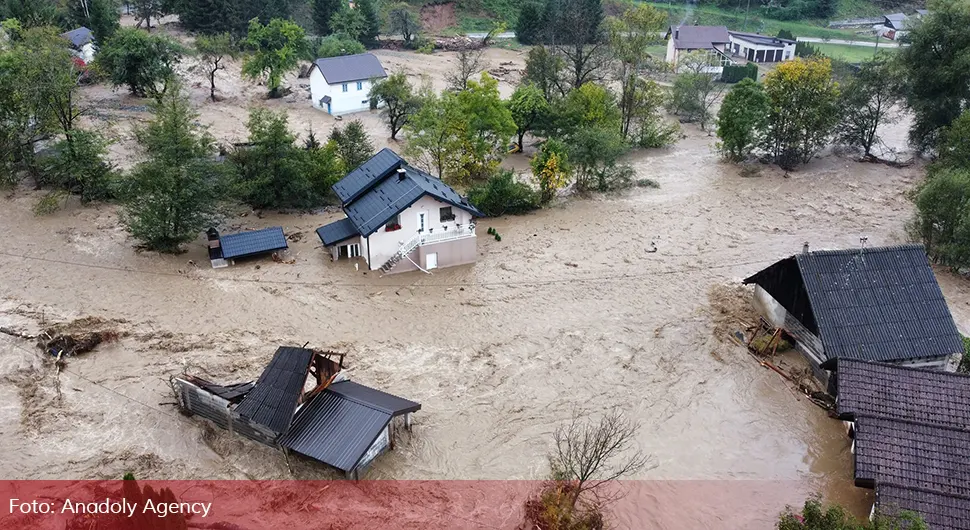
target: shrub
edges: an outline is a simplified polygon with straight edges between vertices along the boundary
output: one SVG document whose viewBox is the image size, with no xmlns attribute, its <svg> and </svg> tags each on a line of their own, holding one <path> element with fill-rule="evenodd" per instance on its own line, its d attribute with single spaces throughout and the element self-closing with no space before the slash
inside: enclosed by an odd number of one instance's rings
<svg viewBox="0 0 970 530">
<path fill-rule="evenodd" d="M 83 203 L 98 200 L 109 200 L 115 197 L 115 170 L 106 160 L 108 143 L 97 133 L 76 128 L 68 133 L 68 138 L 57 143 L 53 148 L 53 153 L 41 161 L 41 174 L 38 178 L 38 184 L 72 193 L 78 194 Z"/>
<path fill-rule="evenodd" d="M 758 66 L 754 63 L 748 63 L 745 65 L 729 65 L 723 67 L 721 81 L 725 83 L 736 83 L 746 78 L 752 79 L 753 81 L 757 81 L 758 77 Z"/>
<path fill-rule="evenodd" d="M 638 179 L 635 183 L 636 187 L 647 188 L 659 188 L 660 186 L 658 182 L 652 179 L 645 178 L 643 179 Z"/>
<path fill-rule="evenodd" d="M 506 214 L 523 214 L 538 208 L 540 204 L 538 193 L 526 184 L 516 181 L 514 172 L 507 170 L 503 170 L 493 176 L 483 185 L 472 188 L 468 193 L 468 201 L 488 216 L 500 216 Z"/>
<path fill-rule="evenodd" d="M 364 45 L 358 41 L 341 34 L 334 34 L 326 37 L 322 40 L 317 50 L 318 57 L 325 58 L 363 53 L 367 50 Z"/>
<path fill-rule="evenodd" d="M 673 145 L 677 140 L 680 134 L 680 126 L 676 123 L 671 123 L 666 120 L 659 118 L 652 120 L 643 120 L 637 127 L 634 133 L 633 140 L 637 147 L 644 148 L 664 148 Z"/>
</svg>

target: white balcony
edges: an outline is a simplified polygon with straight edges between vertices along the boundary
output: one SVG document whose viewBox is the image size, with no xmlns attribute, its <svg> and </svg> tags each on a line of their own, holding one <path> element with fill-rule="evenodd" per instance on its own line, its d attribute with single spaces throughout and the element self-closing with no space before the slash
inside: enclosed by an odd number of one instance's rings
<svg viewBox="0 0 970 530">
<path fill-rule="evenodd" d="M 420 241 L 419 245 L 425 245 L 477 236 L 475 235 L 475 224 L 470 224 L 447 231 L 432 233 L 424 233 L 420 234 Z"/>
</svg>

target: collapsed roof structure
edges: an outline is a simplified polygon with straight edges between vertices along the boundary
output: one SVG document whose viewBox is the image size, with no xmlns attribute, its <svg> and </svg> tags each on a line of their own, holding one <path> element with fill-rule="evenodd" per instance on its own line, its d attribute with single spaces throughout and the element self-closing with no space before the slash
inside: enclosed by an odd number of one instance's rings
<svg viewBox="0 0 970 530">
<path fill-rule="evenodd" d="M 343 354 L 293 347 L 279 347 L 257 381 L 223 386 L 189 375 L 173 378 L 180 408 L 187 413 L 198 415 L 229 431 L 268 445 L 293 451 L 322 462 L 343 472 L 346 476 L 357 478 L 376 457 L 393 447 L 394 434 L 399 427 L 410 428 L 410 414 L 421 409 L 420 404 L 349 380 L 343 370 Z"/>
</svg>

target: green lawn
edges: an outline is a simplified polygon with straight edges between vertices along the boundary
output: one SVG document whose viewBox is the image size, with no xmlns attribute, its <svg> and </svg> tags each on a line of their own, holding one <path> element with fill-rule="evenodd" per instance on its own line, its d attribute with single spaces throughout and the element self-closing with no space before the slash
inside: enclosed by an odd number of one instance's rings
<svg viewBox="0 0 970 530">
<path fill-rule="evenodd" d="M 815 44 L 812 45 L 817 48 L 823 54 L 835 59 L 840 59 L 849 63 L 859 63 L 872 57 L 876 51 L 876 47 L 867 47 L 838 44 L 819 43 Z M 893 53 L 899 48 L 890 48 L 880 47 L 879 50 Z"/>
</svg>

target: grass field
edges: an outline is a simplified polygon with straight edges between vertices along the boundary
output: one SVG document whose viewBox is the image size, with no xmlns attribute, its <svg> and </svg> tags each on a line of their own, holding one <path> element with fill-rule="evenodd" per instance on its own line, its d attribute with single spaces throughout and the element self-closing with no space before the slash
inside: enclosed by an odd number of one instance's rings
<svg viewBox="0 0 970 530">
<path fill-rule="evenodd" d="M 875 47 L 867 47 L 837 44 L 822 43 L 812 44 L 823 54 L 832 58 L 842 60 L 851 63 L 859 63 L 872 57 L 876 51 Z M 895 53 L 899 48 L 888 48 L 882 47 L 878 50 Z"/>
</svg>

